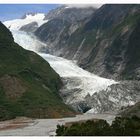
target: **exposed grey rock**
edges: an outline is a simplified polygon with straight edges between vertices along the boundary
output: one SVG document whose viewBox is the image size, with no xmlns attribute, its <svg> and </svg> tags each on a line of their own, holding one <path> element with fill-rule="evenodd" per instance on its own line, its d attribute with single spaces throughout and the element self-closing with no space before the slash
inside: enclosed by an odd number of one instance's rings
<svg viewBox="0 0 140 140">
<path fill-rule="evenodd" d="M 46 15 L 45 20 L 50 20 L 45 24 L 44 24 L 35 31 L 35 35 L 42 41 L 46 43 L 48 48 L 50 49 L 51 54 L 54 54 L 58 56 L 64 56 L 64 54 L 67 54 L 69 50 L 66 50 L 65 52 L 65 47 L 71 35 L 80 27 L 91 18 L 89 17 L 94 13 L 96 9 L 94 8 L 89 7 L 87 8 L 67 8 L 64 6 L 61 7 L 58 7 L 58 8 L 51 11 Z"/>
<path fill-rule="evenodd" d="M 138 102 L 140 101 L 140 82 L 138 81 L 122 81 L 122 82 L 110 86 L 105 90 L 103 90 L 99 92 L 94 93 L 92 96 L 88 95 L 83 99 L 85 100 L 76 99 L 76 95 L 78 98 L 78 94 L 80 91 L 80 87 L 79 89 L 75 89 L 72 91 L 66 90 L 61 90 L 61 94 L 60 94 L 63 99 L 65 103 L 70 105 L 77 111 L 84 112 L 95 113 L 114 112 L 119 112 L 123 107 L 127 107 L 133 105 Z"/>
<path fill-rule="evenodd" d="M 38 38 L 46 43 L 49 48 L 51 53 L 58 56 L 62 56 L 68 59 L 76 59 L 79 65 L 83 68 L 89 71 L 104 77 L 109 78 L 120 80 L 126 79 L 127 80 L 133 79 L 140 80 L 140 73 L 139 66 L 140 68 L 139 44 L 140 37 L 139 34 L 139 27 L 140 19 L 139 15 L 140 11 L 140 5 L 128 4 L 121 4 L 117 5 L 113 4 L 107 4 L 96 10 L 91 11 L 91 8 L 83 9 L 69 8 L 61 7 L 50 12 L 46 17 L 51 21 L 41 26 L 35 33 Z M 83 40 L 85 40 L 81 48 L 80 46 Z M 77 51 L 78 49 L 78 55 L 76 56 Z"/>
<path fill-rule="evenodd" d="M 61 6 L 53 10 L 52 10 L 47 14 L 46 15 L 44 19 L 45 20 L 49 20 L 47 19 L 51 20 L 57 18 L 65 20 L 70 23 L 74 23 L 73 24 L 86 19 L 92 14 L 95 12 L 96 8 L 91 7 L 79 8 L 69 7 L 68 9 L 68 7 L 64 5 L 65 6 Z"/>
<path fill-rule="evenodd" d="M 35 35 L 42 41 L 46 43 L 46 49 L 52 54 L 70 59 L 76 60 L 79 66 L 95 74 L 108 78 L 120 80 L 127 80 L 111 86 L 106 90 L 95 93 L 91 96 L 89 95 L 84 98 L 79 100 L 78 95 L 81 91 L 81 89 L 77 88 L 69 90 L 64 87 L 61 91 L 61 96 L 66 104 L 70 105 L 76 110 L 82 112 L 87 112 L 85 111 L 90 110 L 89 112 L 99 113 L 106 112 L 119 112 L 123 108 L 130 106 L 140 101 L 140 81 L 139 83 L 140 75 L 140 46 L 139 48 L 140 40 L 140 30 L 139 26 L 140 22 L 140 5 L 126 5 L 122 4 L 118 5 L 107 4 L 96 10 L 90 8 L 84 9 L 70 8 L 66 8 L 63 6 L 53 10 L 46 15 L 45 19 L 49 19 L 49 21 L 40 27 L 35 31 Z M 63 80 L 64 84 L 70 82 L 74 84 L 80 84 L 71 79 L 66 79 L 68 80 Z"/>
<path fill-rule="evenodd" d="M 94 110 L 101 113 L 102 112 L 109 112 L 107 111 L 115 112 L 119 111 L 123 107 L 134 105 L 136 102 L 140 101 L 140 82 L 136 81 L 123 81 L 118 84 L 114 85 L 111 85 L 107 90 L 96 93 L 91 97 L 88 96 L 86 99 L 86 100 Z"/>
<path fill-rule="evenodd" d="M 30 32 L 34 32 L 38 27 L 38 26 L 37 22 L 32 22 L 28 24 L 21 27 L 20 29 L 21 31 Z"/>
<path fill-rule="evenodd" d="M 122 110 L 117 114 L 122 116 L 125 117 L 130 117 L 135 116 L 140 117 L 140 102 L 139 102 L 134 105 L 124 108 L 122 109 L 124 110 Z"/>
</svg>

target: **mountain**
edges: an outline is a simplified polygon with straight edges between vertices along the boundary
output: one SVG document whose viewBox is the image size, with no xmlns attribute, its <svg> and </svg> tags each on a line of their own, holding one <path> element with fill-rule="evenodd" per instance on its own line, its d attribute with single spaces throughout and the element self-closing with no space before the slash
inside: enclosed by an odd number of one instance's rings
<svg viewBox="0 0 140 140">
<path fill-rule="evenodd" d="M 83 8 L 75 8 L 63 6 L 59 7 L 58 8 L 51 11 L 45 16 L 45 19 L 49 21 L 48 22 L 39 27 L 35 32 L 35 35 L 42 41 L 46 43 L 50 51 L 50 53 L 61 56 L 61 52 L 63 55 L 63 49 L 69 40 L 69 39 L 74 32 L 85 23 L 89 20 L 90 16 L 94 13 L 96 9 L 91 7 Z"/>
<path fill-rule="evenodd" d="M 40 40 L 45 42 L 50 50 L 50 52 L 56 55 L 66 57 L 64 58 L 72 59 L 76 60 L 81 67 L 89 71 L 104 77 L 109 78 L 120 80 L 126 79 L 134 79 L 139 80 L 140 76 L 140 71 L 139 66 L 140 68 L 139 44 L 139 26 L 140 18 L 139 14 L 140 10 L 140 5 L 128 4 L 119 4 L 115 5 L 111 4 L 107 4 L 96 10 L 95 9 L 91 12 L 87 12 L 88 14 L 84 16 L 85 10 L 80 16 L 80 13 L 77 17 L 73 16 L 72 14 L 75 13 L 74 9 L 67 9 L 62 12 L 62 17 L 61 14 L 55 14 L 54 18 L 53 18 L 46 23 L 41 26 L 36 30 L 35 34 Z M 67 16 L 67 10 L 69 10 L 69 16 L 71 12 L 71 17 Z M 79 13 L 82 11 L 81 8 Z M 73 17 L 75 18 L 73 22 Z M 79 22 L 79 17 L 81 18 Z"/>
<path fill-rule="evenodd" d="M 40 26 L 44 23 L 48 21 L 43 18 L 45 18 L 45 14 L 43 13 L 26 13 L 25 15 L 20 18 L 22 19 L 16 19 L 8 21 L 6 21 L 5 20 L 4 25 L 11 30 L 17 30 L 19 29 L 24 30 L 25 28 L 25 31 L 32 32 L 34 31 Z"/>
<path fill-rule="evenodd" d="M 62 78 L 64 85 L 61 89 L 60 95 L 65 103 L 66 103 L 72 107 L 77 111 L 91 113 L 102 113 L 107 112 L 112 113 L 116 113 L 120 111 L 124 111 L 127 107 L 135 105 L 136 103 L 140 101 L 140 97 L 139 90 L 140 92 L 139 71 L 139 37 L 140 5 L 119 4 L 115 5 L 111 4 L 107 4 L 98 9 L 95 9 L 90 7 L 84 8 L 75 8 L 63 6 L 57 8 L 53 10 L 46 14 L 44 18 L 47 22 L 36 28 L 33 32 L 36 37 L 44 44 L 43 47 L 39 46 L 41 51 L 64 57 L 71 60 L 75 63 L 76 62 L 81 67 L 91 72 L 96 75 L 104 77 L 110 80 L 113 79 L 118 82 L 109 86 L 103 90 L 96 91 L 95 93 L 93 89 L 97 87 L 99 88 L 103 83 L 98 78 L 99 82 L 95 80 L 97 78 L 89 78 L 91 75 L 87 77 L 66 77 Z M 31 24 L 26 26 L 22 26 L 23 30 L 27 32 L 28 31 L 30 32 L 29 28 L 34 27 Z M 80 94 L 84 91 L 85 92 L 85 96 L 81 98 Z M 78 73 L 82 74 L 80 70 Z M 29 39 L 27 36 L 27 42 Z M 107 84 L 105 81 L 105 85 Z M 68 86 L 73 85 L 75 86 Z"/>
<path fill-rule="evenodd" d="M 25 50 L 17 44 L 15 43 L 11 33 L 1 22 L 0 24 L 0 120 L 4 120 L 13 118 L 19 116 L 23 116 L 39 118 L 49 118 L 62 117 L 74 115 L 74 112 L 67 106 L 63 102 L 58 93 L 62 83 L 59 76 L 50 66 L 47 62 L 34 52 Z"/>
<path fill-rule="evenodd" d="M 92 37 L 96 36 L 96 39 L 94 41 L 94 45 L 92 42 L 92 50 L 86 58 L 81 60 L 80 64 L 90 71 L 98 74 L 105 77 L 122 80 L 124 79 L 128 79 L 130 80 L 134 79 L 139 80 L 139 67 L 140 57 L 139 53 L 135 53 L 140 51 L 139 50 L 139 29 L 140 15 L 139 17 L 140 9 L 140 5 L 104 5 L 95 13 L 90 21 L 85 25 L 83 29 L 84 30 L 83 32 L 87 34 L 91 34 Z"/>
<path fill-rule="evenodd" d="M 55 55 L 64 57 L 68 59 L 76 61 L 79 66 L 93 73 L 106 78 L 114 79 L 120 81 L 117 85 L 111 85 L 107 90 L 98 92 L 92 95 L 86 96 L 82 102 L 73 104 L 71 105 L 77 110 L 81 108 L 83 112 L 89 110 L 88 112 L 91 113 L 96 112 L 100 113 L 109 111 L 113 112 L 127 106 L 131 106 L 140 101 L 139 99 L 140 83 L 139 81 L 140 77 L 140 55 L 139 51 L 140 37 L 140 30 L 139 26 L 140 20 L 140 4 L 106 4 L 98 9 L 94 9 L 88 8 L 87 9 L 67 8 L 56 9 L 50 12 L 46 17 L 50 20 L 41 26 L 35 31 L 35 35 L 42 41 L 46 44 L 46 50 Z M 61 97 L 65 100 L 68 100 L 70 95 L 67 95 L 67 93 L 62 93 Z M 91 12 L 86 12 L 88 10 Z M 81 11 L 85 11 L 82 13 Z"/>
<path fill-rule="evenodd" d="M 48 13 L 46 14 L 44 19 L 49 20 L 57 18 L 65 20 L 71 23 L 77 23 L 79 20 L 79 22 L 88 18 L 96 9 L 97 8 L 89 7 L 90 6 L 86 7 L 82 7 L 84 8 L 80 7 L 79 8 L 73 7 L 69 7 L 65 5 L 64 5 L 62 6 L 61 6 L 57 8 L 52 10 Z"/>
<path fill-rule="evenodd" d="M 46 49 L 43 47 L 41 50 L 58 56 L 62 56 L 68 59 L 72 59 L 77 61 L 78 65 L 87 70 L 93 73 L 103 77 L 108 78 L 119 80 L 133 80 L 131 79 L 139 80 L 140 76 L 139 49 L 138 45 L 139 45 L 139 20 L 140 5 L 131 4 L 116 4 L 118 5 L 111 4 L 107 4 L 98 9 L 92 8 L 94 7 L 80 8 L 68 7 L 64 5 L 52 10 L 48 14 L 36 13 L 27 13 L 20 19 L 9 21 L 3 23 L 11 30 L 21 30 L 27 32 L 33 32 L 36 36 L 40 40 L 46 44 Z"/>
</svg>

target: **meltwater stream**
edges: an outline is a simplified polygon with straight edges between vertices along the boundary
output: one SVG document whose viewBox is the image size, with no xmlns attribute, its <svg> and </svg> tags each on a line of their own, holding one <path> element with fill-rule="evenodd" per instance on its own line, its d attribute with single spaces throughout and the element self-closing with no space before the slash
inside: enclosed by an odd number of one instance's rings
<svg viewBox="0 0 140 140">
<path fill-rule="evenodd" d="M 93 94 L 102 90 L 106 90 L 108 86 L 112 85 L 117 83 L 113 80 L 102 78 L 98 76 L 84 70 L 75 64 L 73 61 L 69 60 L 59 57 L 48 54 L 42 53 L 39 52 L 39 50 L 44 44 L 36 39 L 35 37 L 28 34 L 22 31 L 12 31 L 15 42 L 17 43 L 24 48 L 30 50 L 34 51 L 37 53 L 47 61 L 48 61 L 53 69 L 59 74 L 62 79 L 64 83 L 64 87 L 61 90 L 61 95 L 65 103 L 70 105 L 75 104 L 78 106 L 78 103 L 85 100 L 83 99 L 87 96 L 92 96 Z"/>
</svg>

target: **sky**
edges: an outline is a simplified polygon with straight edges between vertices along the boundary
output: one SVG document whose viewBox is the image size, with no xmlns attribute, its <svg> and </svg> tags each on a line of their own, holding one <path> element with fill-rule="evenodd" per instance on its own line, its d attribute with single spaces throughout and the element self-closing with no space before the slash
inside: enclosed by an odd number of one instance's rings
<svg viewBox="0 0 140 140">
<path fill-rule="evenodd" d="M 57 7 L 62 5 L 60 4 L 0 4 L 0 21 L 12 20 L 13 19 L 21 18 L 24 14 L 32 12 L 39 13 L 48 13 L 48 11 L 49 11 L 56 8 Z M 72 7 L 88 7 L 90 6 L 97 7 L 97 8 L 101 6 L 101 4 L 66 4 L 67 6 Z"/>
<path fill-rule="evenodd" d="M 52 9 L 56 8 L 57 7 L 61 5 L 57 4 L 0 4 L 0 21 L 4 21 L 13 19 L 20 18 L 26 13 L 33 12 L 42 13 L 46 13 Z"/>
</svg>

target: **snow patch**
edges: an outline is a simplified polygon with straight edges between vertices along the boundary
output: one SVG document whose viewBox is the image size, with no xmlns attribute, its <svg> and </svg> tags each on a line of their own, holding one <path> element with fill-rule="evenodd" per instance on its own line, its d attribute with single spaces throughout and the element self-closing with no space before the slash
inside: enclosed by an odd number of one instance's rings
<svg viewBox="0 0 140 140">
<path fill-rule="evenodd" d="M 47 22 L 49 20 L 44 20 L 45 16 L 46 15 L 42 13 L 38 13 L 34 15 L 29 14 L 31 15 L 26 15 L 26 18 L 24 19 L 16 19 L 3 22 L 4 25 L 11 30 L 18 30 L 23 26 L 33 22 L 37 22 L 39 28 L 42 24 L 43 24 Z"/>
</svg>

